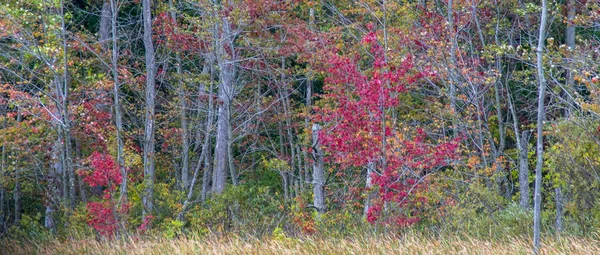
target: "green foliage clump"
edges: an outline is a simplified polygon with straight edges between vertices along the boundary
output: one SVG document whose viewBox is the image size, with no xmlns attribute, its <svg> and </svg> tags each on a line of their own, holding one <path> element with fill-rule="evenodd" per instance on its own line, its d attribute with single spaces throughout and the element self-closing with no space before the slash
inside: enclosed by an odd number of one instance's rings
<svg viewBox="0 0 600 255">
<path fill-rule="evenodd" d="M 248 186 L 243 184 L 238 186 L 230 186 L 220 195 L 214 195 L 206 201 L 205 205 L 198 205 L 185 215 L 189 221 L 189 225 L 193 228 L 204 229 L 213 233 L 217 233 L 224 234 L 229 232 L 242 233 L 261 236 L 272 233 L 276 228 L 281 226 L 286 217 L 285 206 L 282 202 L 282 199 L 272 192 L 270 188 L 265 186 Z"/>
<path fill-rule="evenodd" d="M 9 228 L 7 232 L 9 237 L 14 240 L 32 240 L 45 241 L 50 239 L 51 235 L 50 230 L 46 229 L 42 223 L 43 221 L 41 214 L 39 213 L 33 215 L 23 214 L 18 225 L 14 225 Z"/>
</svg>

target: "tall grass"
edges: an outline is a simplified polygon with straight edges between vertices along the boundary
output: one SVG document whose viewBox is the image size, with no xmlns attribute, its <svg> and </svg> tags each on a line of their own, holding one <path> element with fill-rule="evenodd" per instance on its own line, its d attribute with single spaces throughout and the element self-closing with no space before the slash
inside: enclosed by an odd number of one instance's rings
<svg viewBox="0 0 600 255">
<path fill-rule="evenodd" d="M 93 239 L 67 240 L 53 240 L 39 243 L 10 240 L 0 241 L 0 254 L 180 254 L 531 254 L 531 240 L 527 237 L 509 237 L 498 240 L 487 240 L 462 236 L 442 236 L 436 237 L 419 234 L 408 234 L 400 236 L 387 235 L 383 236 L 377 236 L 368 234 L 344 238 L 329 238 L 321 236 L 290 238 L 281 236 L 265 238 L 235 236 L 221 237 L 201 237 L 193 235 L 176 239 L 130 237 L 126 239 L 116 240 L 104 240 L 100 241 Z M 546 237 L 542 243 L 541 254 L 600 254 L 600 238 L 556 237 Z"/>
</svg>

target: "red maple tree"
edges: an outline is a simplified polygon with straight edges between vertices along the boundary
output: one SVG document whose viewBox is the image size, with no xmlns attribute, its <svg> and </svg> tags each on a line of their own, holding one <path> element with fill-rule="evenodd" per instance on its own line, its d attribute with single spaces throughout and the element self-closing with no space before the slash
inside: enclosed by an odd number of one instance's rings
<svg viewBox="0 0 600 255">
<path fill-rule="evenodd" d="M 423 129 L 415 128 L 407 132 L 394 126 L 389 112 L 401 106 L 400 95 L 409 91 L 410 87 L 430 73 L 416 72 L 413 67 L 413 58 L 407 54 L 398 66 L 387 62 L 383 47 L 379 44 L 376 32 L 369 32 L 361 42 L 368 47 L 373 59 L 366 72 L 361 71 L 359 66 L 361 55 L 352 58 L 332 54 L 328 59 L 328 75 L 325 81 L 323 100 L 326 105 L 316 108 L 315 120 L 323 123 L 327 126 L 320 134 L 321 141 L 328 153 L 328 161 L 341 165 L 340 170 L 364 167 L 371 163 L 377 166 L 372 174 L 372 182 L 378 189 L 379 197 L 373 200 L 373 205 L 369 208 L 367 219 L 373 224 L 381 218 L 384 204 L 388 207 L 403 208 L 400 213 L 386 217 L 386 222 L 403 226 L 412 224 L 420 220 L 417 210 L 414 205 L 426 203 L 426 198 L 412 196 L 416 191 L 425 190 L 427 186 L 425 175 L 426 171 L 449 164 L 449 160 L 457 157 L 458 139 L 451 140 L 434 144 Z"/>
</svg>

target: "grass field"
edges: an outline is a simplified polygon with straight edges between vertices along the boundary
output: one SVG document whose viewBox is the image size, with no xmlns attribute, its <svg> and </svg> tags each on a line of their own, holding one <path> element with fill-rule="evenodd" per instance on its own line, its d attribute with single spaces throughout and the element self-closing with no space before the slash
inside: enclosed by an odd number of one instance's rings
<svg viewBox="0 0 600 255">
<path fill-rule="evenodd" d="M 57 240 L 40 243 L 30 243 L 25 245 L 21 242 L 13 240 L 0 241 L 0 254 L 176 254 L 531 254 L 531 240 L 527 238 L 507 238 L 503 240 L 490 241 L 465 237 L 451 237 L 435 238 L 418 235 L 405 235 L 403 236 L 366 236 L 350 237 L 341 239 L 316 237 L 292 238 L 283 237 L 264 239 L 235 237 L 219 238 L 206 238 L 190 237 L 170 240 L 161 238 L 147 238 L 143 239 L 129 238 L 124 240 L 98 241 L 94 239 L 68 240 L 61 241 Z M 600 238 L 549 237 L 544 239 L 540 254 L 600 254 Z"/>
</svg>

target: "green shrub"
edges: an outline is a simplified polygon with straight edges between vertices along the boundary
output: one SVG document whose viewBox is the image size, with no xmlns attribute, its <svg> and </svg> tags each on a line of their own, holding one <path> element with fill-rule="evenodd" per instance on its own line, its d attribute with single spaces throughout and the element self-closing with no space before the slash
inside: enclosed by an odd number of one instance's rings
<svg viewBox="0 0 600 255">
<path fill-rule="evenodd" d="M 254 186 L 241 185 L 227 187 L 221 195 L 215 195 L 208 199 L 204 205 L 198 205 L 186 214 L 186 218 L 189 222 L 190 227 L 194 228 L 205 229 L 210 232 L 214 233 L 223 234 L 230 232 L 241 234 L 248 234 L 260 236 L 272 233 L 274 229 L 282 225 L 286 217 L 285 206 L 282 202 L 283 199 L 274 194 L 269 187 L 263 186 Z"/>
</svg>

